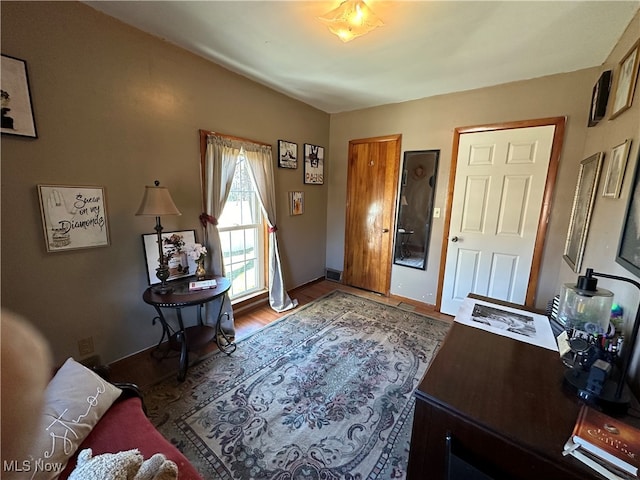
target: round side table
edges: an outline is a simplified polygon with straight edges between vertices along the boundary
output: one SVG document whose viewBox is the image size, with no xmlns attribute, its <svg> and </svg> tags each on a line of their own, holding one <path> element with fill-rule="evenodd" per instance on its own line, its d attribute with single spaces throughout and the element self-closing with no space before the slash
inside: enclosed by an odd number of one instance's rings
<svg viewBox="0 0 640 480">
<path fill-rule="evenodd" d="M 153 320 L 153 324 L 159 319 L 163 329 L 162 336 L 157 346 L 158 348 L 166 338 L 171 348 L 180 351 L 178 381 L 184 381 L 188 367 L 188 352 L 190 348 L 199 348 L 212 341 L 216 342 L 219 349 L 225 353 L 230 354 L 234 352 L 236 348 L 235 342 L 231 341 L 221 329 L 220 324 L 221 318 L 228 312 L 222 312 L 224 302 L 220 301 L 220 307 L 216 316 L 215 326 L 204 324 L 202 318 L 202 308 L 205 304 L 222 297 L 231 287 L 231 282 L 225 277 L 217 276 L 212 278 L 216 280 L 216 287 L 199 290 L 189 290 L 189 281 L 172 284 L 173 290 L 167 293 L 159 293 L 154 291 L 154 287 L 147 288 L 142 296 L 144 301 L 155 308 L 157 315 Z M 197 306 L 197 325 L 185 328 L 182 317 L 182 308 Z M 176 311 L 178 322 L 178 329 L 173 329 L 167 321 L 163 309 L 171 309 Z M 225 342 L 219 341 L 221 336 Z"/>
</svg>

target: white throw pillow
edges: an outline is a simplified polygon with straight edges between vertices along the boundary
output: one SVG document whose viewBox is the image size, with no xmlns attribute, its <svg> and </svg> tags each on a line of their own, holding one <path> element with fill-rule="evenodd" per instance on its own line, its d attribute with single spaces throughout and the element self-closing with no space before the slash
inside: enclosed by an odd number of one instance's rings
<svg viewBox="0 0 640 480">
<path fill-rule="evenodd" d="M 50 480 L 57 477 L 72 456 L 103 415 L 120 395 L 121 390 L 106 381 L 89 369 L 69 357 L 46 387 L 44 407 L 40 426 L 36 431 L 36 435 L 30 455 L 3 467 L 3 478 Z"/>
</svg>

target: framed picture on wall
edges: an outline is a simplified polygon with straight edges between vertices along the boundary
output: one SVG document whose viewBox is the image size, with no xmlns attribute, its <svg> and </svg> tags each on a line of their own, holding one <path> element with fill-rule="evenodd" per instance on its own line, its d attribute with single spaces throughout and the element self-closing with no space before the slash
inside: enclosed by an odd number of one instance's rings
<svg viewBox="0 0 640 480">
<path fill-rule="evenodd" d="M 622 229 L 616 258 L 616 262 L 628 270 L 636 276 L 640 278 L 640 174 L 640 152 L 639 154 L 632 183 Z"/>
<path fill-rule="evenodd" d="M 602 73 L 599 79 L 593 87 L 590 110 L 588 125 L 590 127 L 594 126 L 605 117 L 610 90 L 612 71 L 609 70 Z"/>
<path fill-rule="evenodd" d="M 55 252 L 103 246 L 108 246 L 110 242 L 106 208 L 105 191 L 103 187 L 94 186 L 37 185 L 42 222 L 47 252 Z"/>
<path fill-rule="evenodd" d="M 613 101 L 612 113 L 610 118 L 613 119 L 631 107 L 638 74 L 640 55 L 640 40 L 638 40 L 621 61 L 619 65 L 615 91 Z"/>
<path fill-rule="evenodd" d="M 324 148 L 320 146 L 304 143 L 304 184 L 323 184 L 324 156 Z"/>
<path fill-rule="evenodd" d="M 36 138 L 37 136 L 30 93 L 26 61 L 2 54 L 0 69 L 2 73 L 0 80 L 1 122 L 1 134 L 17 135 Z"/>
<path fill-rule="evenodd" d="M 623 143 L 617 146 L 612 149 L 611 156 L 604 183 L 603 192 L 603 197 L 618 198 L 620 194 L 623 179 L 626 167 L 631 141 L 626 139 Z"/>
<path fill-rule="evenodd" d="M 304 213 L 304 192 L 300 191 L 293 191 L 289 193 L 290 207 L 290 215 L 294 216 L 296 215 L 300 215 Z"/>
<path fill-rule="evenodd" d="M 601 169 L 603 154 L 600 152 L 589 157 L 581 162 L 574 198 L 569 227 L 563 257 L 566 261 L 576 273 L 580 272 L 581 266 L 586 244 L 591 216 L 596 196 L 597 187 Z"/>
<path fill-rule="evenodd" d="M 297 143 L 290 142 L 285 140 L 278 140 L 278 166 L 282 168 L 287 168 L 296 169 L 298 161 L 297 162 L 298 154 L 298 147 Z"/>
</svg>

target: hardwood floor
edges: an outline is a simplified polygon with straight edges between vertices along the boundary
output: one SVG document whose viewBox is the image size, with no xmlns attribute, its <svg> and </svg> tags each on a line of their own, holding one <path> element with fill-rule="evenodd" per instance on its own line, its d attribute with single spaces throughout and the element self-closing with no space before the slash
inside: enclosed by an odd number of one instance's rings
<svg viewBox="0 0 640 480">
<path fill-rule="evenodd" d="M 148 349 L 115 362 L 109 366 L 109 379 L 114 382 L 128 382 L 137 384 L 143 390 L 165 378 L 177 375 L 178 365 L 178 352 L 171 352 L 168 357 L 159 360 L 152 356 L 155 347 Z M 301 306 L 319 298 L 337 289 L 358 294 L 380 302 L 395 306 L 402 304 L 416 312 L 451 322 L 454 318 L 435 311 L 434 306 L 396 296 L 387 297 L 322 279 L 294 289 L 289 292 L 291 299 L 296 298 Z M 236 339 L 239 340 L 255 331 L 293 311 L 278 314 L 267 305 L 245 310 L 234 310 L 234 314 L 236 330 Z M 189 353 L 190 366 L 218 349 L 214 342 L 202 350 Z"/>
</svg>

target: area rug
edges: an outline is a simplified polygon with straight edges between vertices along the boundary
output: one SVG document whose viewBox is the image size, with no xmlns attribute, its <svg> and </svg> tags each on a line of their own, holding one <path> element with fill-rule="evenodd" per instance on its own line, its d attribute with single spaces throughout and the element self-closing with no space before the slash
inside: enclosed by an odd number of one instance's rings
<svg viewBox="0 0 640 480">
<path fill-rule="evenodd" d="M 239 479 L 300 480 L 304 479 L 353 480 L 405 479 L 414 406 L 413 392 L 449 328 L 448 323 L 340 291 L 334 291 L 239 341 L 237 350 L 229 356 L 217 353 L 189 369 L 186 380 L 180 384 L 173 378 L 164 381 L 144 393 L 149 415 L 160 432 L 180 449 L 206 479 Z"/>
</svg>

